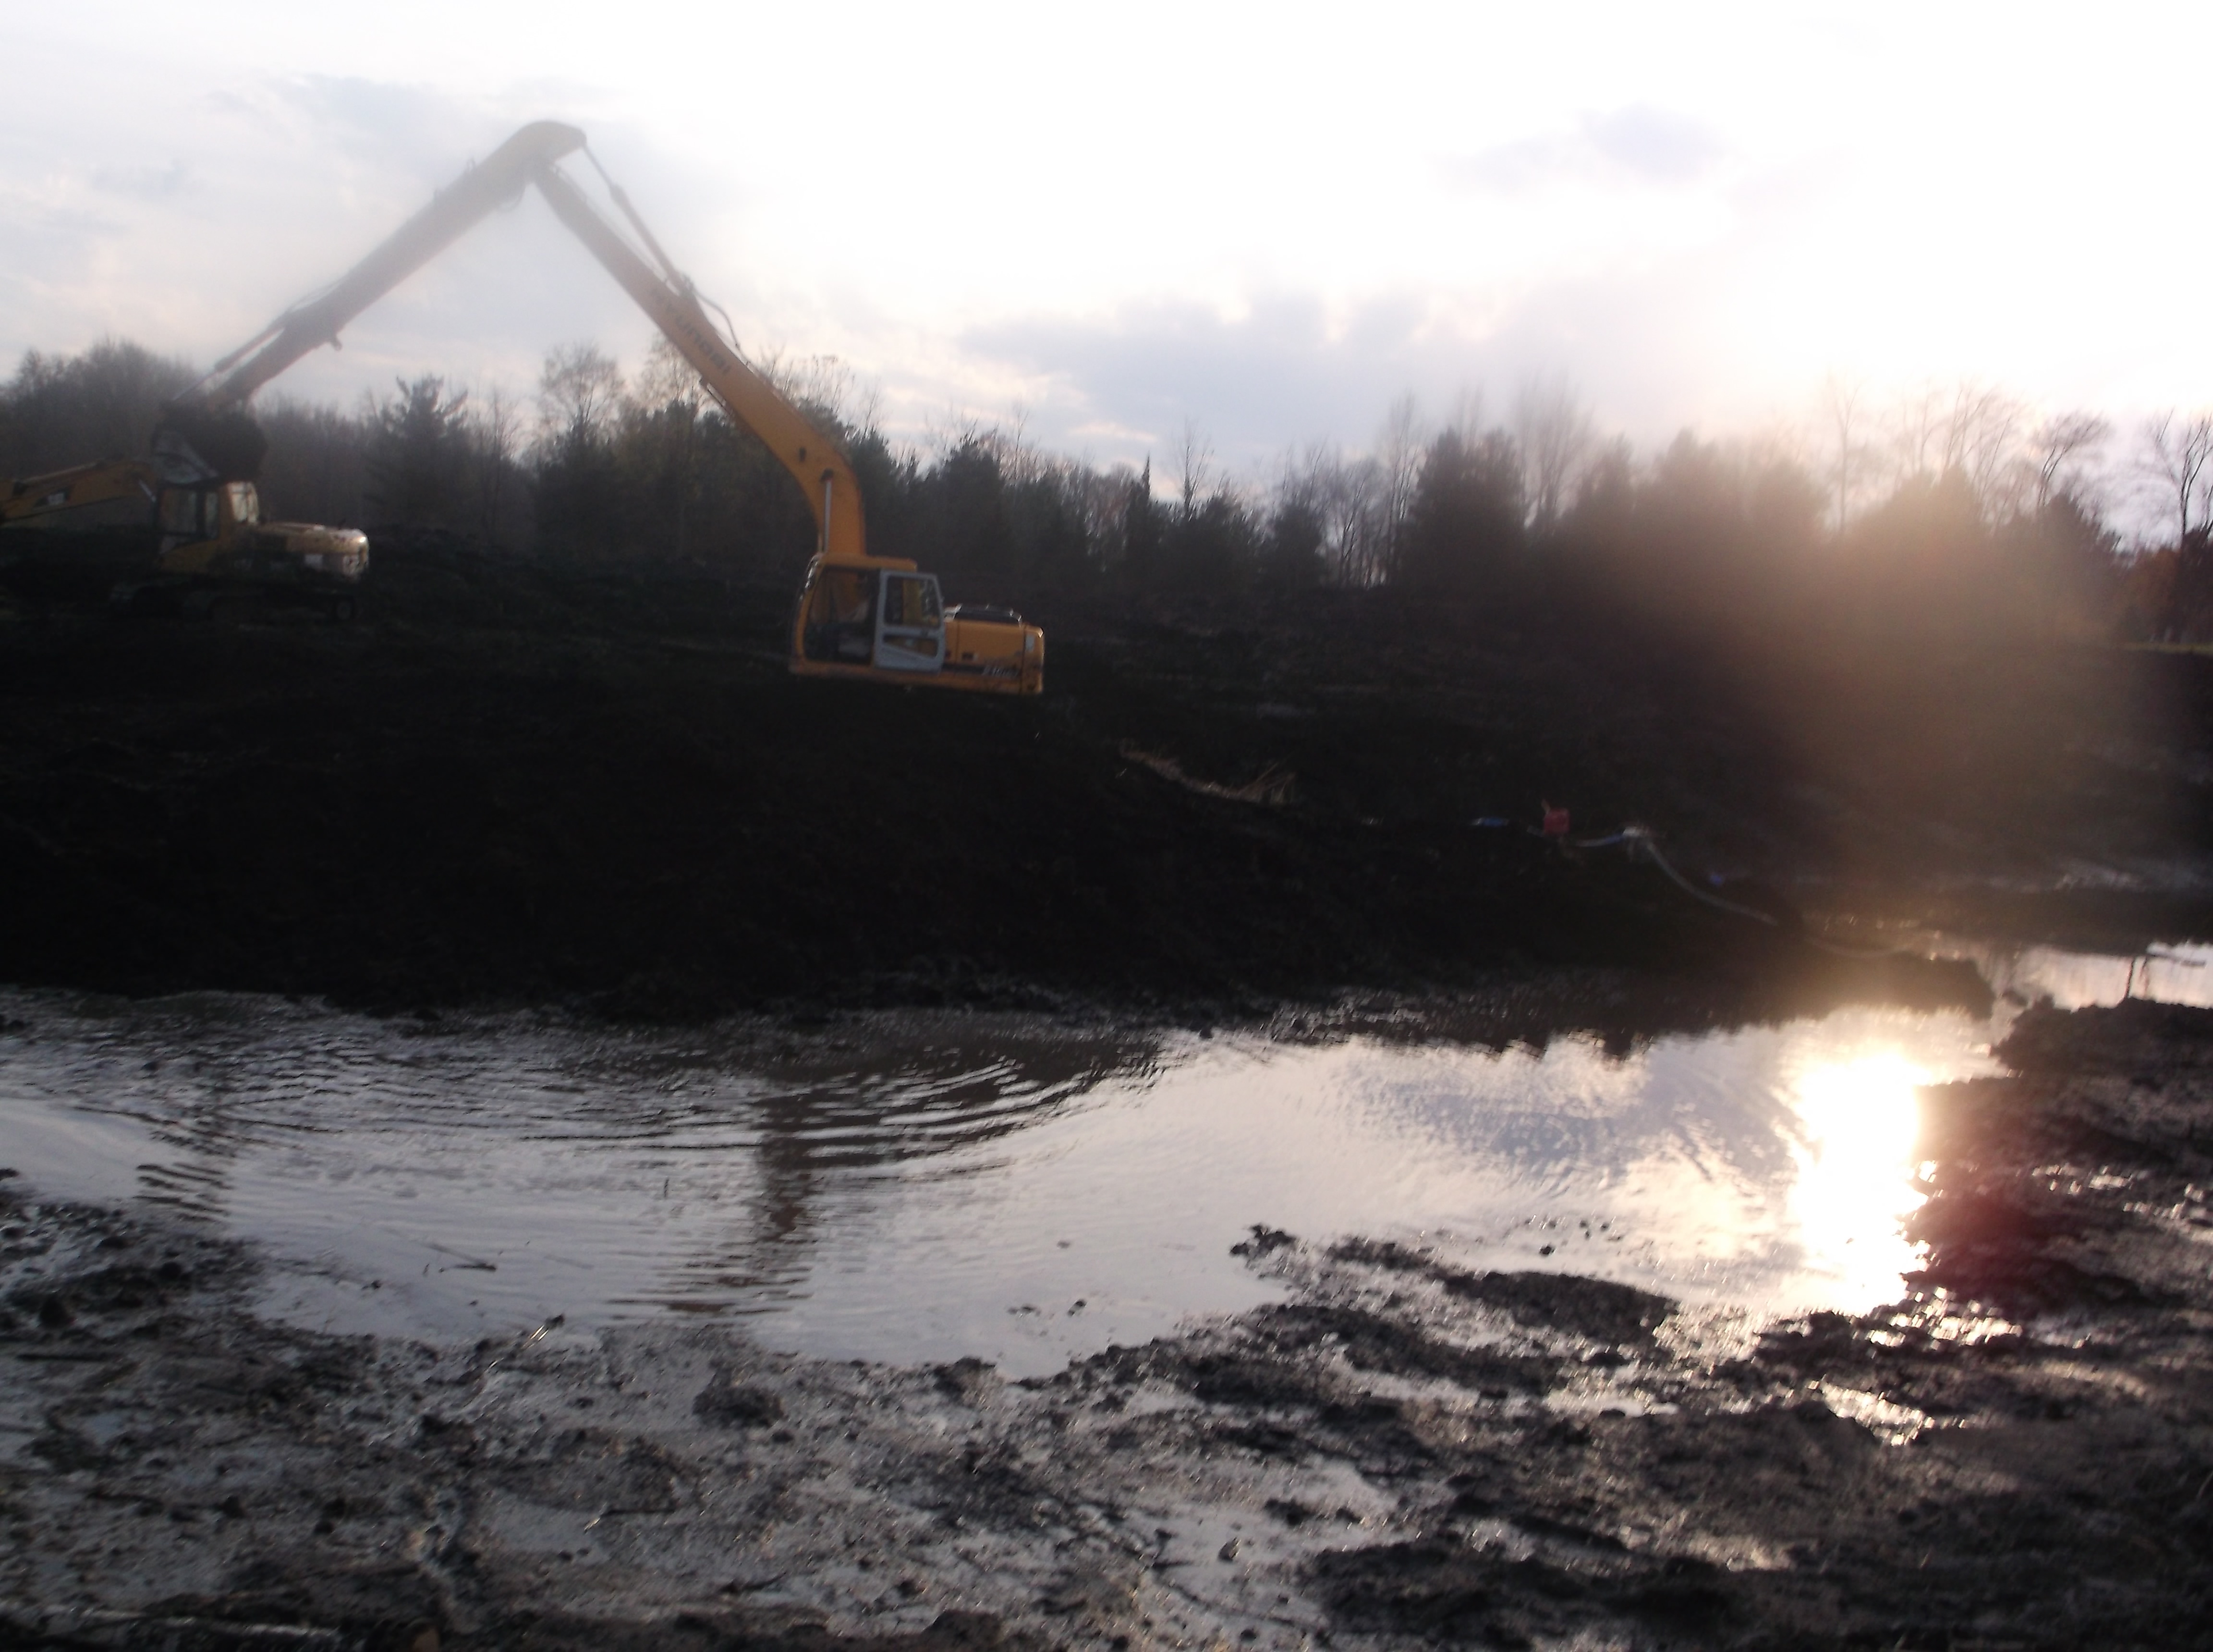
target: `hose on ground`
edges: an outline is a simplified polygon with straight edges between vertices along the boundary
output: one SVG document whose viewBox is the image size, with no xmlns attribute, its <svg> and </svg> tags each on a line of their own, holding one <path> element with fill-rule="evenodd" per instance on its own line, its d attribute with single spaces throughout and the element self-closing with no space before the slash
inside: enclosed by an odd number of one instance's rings
<svg viewBox="0 0 2213 1652">
<path fill-rule="evenodd" d="M 1665 857 L 1649 831 L 1640 826 L 1631 826 L 1615 835 L 1613 841 L 1627 847 L 1631 856 L 1645 857 L 1679 888 L 1704 905 L 1774 928 L 1779 922 L 1774 914 L 1722 899 L 1692 883 Z M 1585 847 L 1604 846 L 1602 842 L 1578 845 Z"/>
<path fill-rule="evenodd" d="M 1722 898 L 1691 881 L 1666 858 L 1651 831 L 1641 826 L 1631 825 L 1603 837 L 1573 841 L 1577 849 L 1624 848 L 1633 856 L 1645 857 L 1682 892 L 1707 906 L 1773 928 L 1780 925 L 1777 915 Z M 1801 930 L 1801 938 L 1815 949 L 1839 957 L 1857 960 L 1873 960 L 1905 954 L 1914 949 L 1901 944 L 1868 948 L 1832 942 Z"/>
</svg>

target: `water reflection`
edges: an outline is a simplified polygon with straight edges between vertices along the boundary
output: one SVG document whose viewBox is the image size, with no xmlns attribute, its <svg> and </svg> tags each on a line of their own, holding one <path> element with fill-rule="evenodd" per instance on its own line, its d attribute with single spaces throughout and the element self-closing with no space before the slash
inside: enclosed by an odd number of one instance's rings
<svg viewBox="0 0 2213 1652">
<path fill-rule="evenodd" d="M 988 1174 L 1005 1161 L 985 1149 L 997 1138 L 1072 1106 L 1110 1076 L 1137 1080 L 1153 1070 L 1154 1047 L 1143 1040 L 1034 1039 L 1005 1029 L 985 1048 L 964 1042 L 913 1049 L 875 1046 L 867 1064 L 806 1072 L 803 1064 L 786 1064 L 773 1072 L 774 1087 L 747 1099 L 750 1181 L 740 1215 L 669 1265 L 639 1300 L 693 1312 L 764 1311 L 800 1287 L 809 1270 L 817 1224 L 833 1209 L 848 1222 L 893 1188 L 872 1187 L 890 1172 L 947 1180 Z M 686 1176 L 686 1192 L 710 1199 L 727 1183 L 726 1141 L 688 1140 L 674 1150 L 709 1159 L 704 1171 Z M 917 1161 L 951 1160 L 945 1167 L 917 1173 Z"/>
<path fill-rule="evenodd" d="M 1960 1015 L 1860 1012 L 1616 1050 L 1571 1038 L 1539 1052 L 1363 1039 L 1301 1045 L 952 1015 L 882 1015 L 811 1033 L 750 1022 L 698 1033 L 604 1033 L 513 1018 L 414 1026 L 260 1000 L 194 999 L 131 1007 L 0 992 L 0 1158 L 53 1192 L 110 1200 L 137 1196 L 262 1239 L 292 1264 L 274 1277 L 280 1309 L 317 1324 L 448 1331 L 678 1312 L 748 1314 L 768 1341 L 839 1357 L 943 1358 L 976 1352 L 1018 1371 L 1051 1369 L 1072 1353 L 1165 1332 L 1186 1314 L 1244 1308 L 1271 1291 L 1228 1253 L 1249 1224 L 1269 1222 L 1314 1240 L 1358 1233 L 1434 1244 L 1467 1265 L 1582 1271 L 1763 1311 L 1869 1305 L 1893 1294 L 1905 1269 L 1914 1084 L 1990 1070 L 1989 1027 Z"/>
<path fill-rule="evenodd" d="M 1436 1238 L 1477 1264 L 1598 1271 L 1668 1291 L 1787 1309 L 1819 1306 L 1859 1309 L 1894 1297 L 1914 1259 L 1899 1225 L 1918 1201 L 1911 1181 L 1917 1085 L 1993 1071 L 1989 1027 L 1963 1016 L 1846 1011 L 1817 1022 L 1661 1040 L 1619 1060 L 1585 1042 L 1478 1058 L 1454 1050 L 1416 1057 L 1374 1052 L 1350 1055 L 1375 1136 L 1406 1132 L 1416 1138 L 1392 1171 Z"/>
<path fill-rule="evenodd" d="M 2058 1009 L 2115 1005 L 2129 998 L 2213 1009 L 2213 945 L 2187 943 L 2156 946 L 2135 954 L 2102 954 L 2045 947 L 2015 949 L 1969 947 L 1963 952 L 1976 961 L 1996 991 L 2029 1003 L 2049 998 Z"/>
<path fill-rule="evenodd" d="M 1919 1089 L 1930 1075 L 1893 1050 L 1809 1068 L 1795 1086 L 1798 1130 L 1790 1205 L 1810 1266 L 1819 1266 L 1838 1282 L 1840 1308 L 1864 1308 L 1896 1297 L 1900 1276 L 1915 1266 L 1915 1250 L 1904 1237 L 1904 1222 L 1922 1199 L 1913 1182 L 1911 1156 L 1919 1130 Z"/>
<path fill-rule="evenodd" d="M 812 1036 L 747 1023 L 697 1034 L 607 1034 L 510 1019 L 390 1023 L 267 1001 L 197 997 L 137 1005 L 0 994 L 0 1159 L 53 1191 L 101 1199 L 131 1198 L 274 1241 L 338 1281 L 393 1289 L 432 1324 L 643 1306 L 760 1312 L 803 1293 L 820 1251 L 866 1233 L 882 1202 L 946 1159 L 953 1179 L 990 1173 L 999 1139 L 1076 1105 L 1107 1076 L 1141 1087 L 1154 1069 L 1155 1040 L 1109 1030 L 1054 1028 L 1010 1018 L 941 1025 L 888 1018 Z"/>
</svg>

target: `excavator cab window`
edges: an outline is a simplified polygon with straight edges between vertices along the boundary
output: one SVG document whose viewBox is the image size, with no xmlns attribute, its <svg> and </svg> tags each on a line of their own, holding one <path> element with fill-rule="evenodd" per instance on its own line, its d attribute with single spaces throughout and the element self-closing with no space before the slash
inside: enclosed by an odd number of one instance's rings
<svg viewBox="0 0 2213 1652">
<path fill-rule="evenodd" d="M 869 664 L 873 639 L 875 573 L 865 569 L 832 567 L 823 570 L 814 585 L 805 620 L 805 650 L 808 659 L 861 665 Z"/>
<path fill-rule="evenodd" d="M 231 520 L 240 527 L 258 524 L 260 519 L 258 491 L 252 482 L 232 482 L 226 485 L 225 491 L 229 501 Z"/>
<path fill-rule="evenodd" d="M 168 488 L 162 493 L 159 509 L 161 528 L 166 539 L 174 543 L 216 538 L 221 531 L 220 500 L 215 491 L 190 488 Z"/>
<path fill-rule="evenodd" d="M 942 606 L 936 580 L 931 576 L 887 571 L 882 575 L 881 619 L 877 630 L 875 664 L 887 669 L 934 672 L 942 666 L 943 655 L 943 628 Z"/>
<path fill-rule="evenodd" d="M 884 625 L 887 627 L 912 628 L 933 627 L 941 623 L 942 616 L 936 580 L 927 576 L 887 573 L 885 576 Z"/>
</svg>

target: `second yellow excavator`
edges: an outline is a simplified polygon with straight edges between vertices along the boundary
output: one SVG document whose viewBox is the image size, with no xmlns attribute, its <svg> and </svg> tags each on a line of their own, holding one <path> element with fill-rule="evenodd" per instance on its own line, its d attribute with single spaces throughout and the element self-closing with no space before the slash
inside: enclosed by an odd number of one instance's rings
<svg viewBox="0 0 2213 1652">
<path fill-rule="evenodd" d="M 794 673 L 1020 694 L 1041 692 L 1045 649 L 1042 631 L 1006 608 L 945 607 L 936 578 L 906 559 L 872 556 L 867 549 L 861 489 L 838 445 L 744 359 L 733 340 L 714 324 L 696 287 L 671 261 L 619 187 L 600 170 L 611 198 L 645 249 L 639 252 L 595 207 L 558 162 L 581 150 L 597 169 L 581 130 L 549 120 L 525 126 L 431 201 L 329 288 L 284 312 L 169 407 L 154 442 L 156 462 L 174 476 L 204 478 L 200 489 L 216 503 L 202 539 L 247 539 L 221 507 L 241 466 L 222 450 L 257 452 L 258 432 L 241 437 L 242 409 L 254 392 L 313 350 L 331 344 L 358 314 L 497 208 L 532 186 L 669 339 L 729 416 L 762 440 L 802 487 L 817 525 L 816 548 L 802 584 L 789 631 L 789 665 Z M 262 533 L 265 552 L 328 560 L 332 576 L 355 579 L 367 562 L 366 543 L 324 544 L 312 535 L 338 532 L 282 525 L 297 543 L 286 550 L 276 533 Z M 238 561 L 211 552 L 198 553 L 193 570 L 220 573 Z M 135 472 L 112 490 L 123 503 L 139 479 Z M 151 506 L 156 488 L 139 488 Z"/>
</svg>

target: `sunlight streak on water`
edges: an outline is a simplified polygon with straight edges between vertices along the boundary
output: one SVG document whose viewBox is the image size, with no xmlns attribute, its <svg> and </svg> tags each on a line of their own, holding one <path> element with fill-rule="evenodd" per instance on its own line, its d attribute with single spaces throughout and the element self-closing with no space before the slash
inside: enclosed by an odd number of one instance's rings
<svg viewBox="0 0 2213 1652">
<path fill-rule="evenodd" d="M 1897 1298 L 1900 1276 L 1916 1266 L 1916 1250 L 1903 1236 L 1902 1223 L 1922 1200 L 1911 1180 L 1911 1155 L 1920 1125 L 1919 1089 L 1930 1075 L 1896 1052 L 1881 1052 L 1809 1069 L 1798 1076 L 1795 1088 L 1800 1135 L 1793 1150 L 1799 1169 L 1789 1197 L 1808 1271 L 1835 1281 L 1838 1308 L 1856 1313 Z"/>
</svg>

